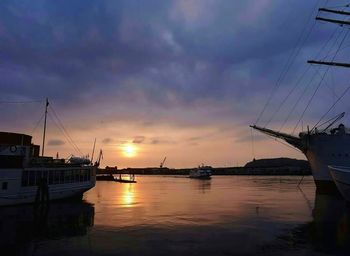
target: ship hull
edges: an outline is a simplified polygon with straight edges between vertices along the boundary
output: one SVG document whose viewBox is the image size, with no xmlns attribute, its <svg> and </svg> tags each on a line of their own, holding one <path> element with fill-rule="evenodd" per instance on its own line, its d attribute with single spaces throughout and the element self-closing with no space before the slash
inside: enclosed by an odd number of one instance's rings
<svg viewBox="0 0 350 256">
<path fill-rule="evenodd" d="M 305 154 L 310 164 L 311 169 L 314 180 L 317 188 L 320 192 L 327 191 L 336 191 L 336 186 L 328 168 L 329 165 L 338 166 L 350 166 L 350 134 L 338 135 L 315 134 L 305 138 L 305 142 L 307 146 Z"/>
<path fill-rule="evenodd" d="M 332 177 L 338 189 L 344 198 L 349 202 L 350 202 L 350 168 L 348 167 L 341 167 L 329 166 L 329 169 Z"/>
<path fill-rule="evenodd" d="M 50 174 L 51 172 L 61 174 L 59 173 L 67 170 L 43 168 L 41 169 L 26 169 L 28 170 L 20 169 L 0 169 L 0 184 L 6 183 L 6 189 L 0 189 L 0 206 L 16 205 L 21 204 L 38 203 L 42 202 L 43 197 L 45 202 L 69 198 L 82 198 L 83 193 L 94 187 L 96 182 L 95 175 L 87 176 L 73 176 L 74 172 L 78 173 L 85 169 L 87 173 L 93 174 L 91 168 L 74 168 L 74 170 L 68 170 L 72 173 L 72 177 L 69 178 L 69 182 L 60 182 L 60 180 L 55 180 L 55 176 Z M 42 196 L 43 191 L 38 184 L 25 184 L 24 180 L 27 176 L 23 177 L 25 172 L 39 173 L 43 176 L 45 172 L 48 182 L 46 196 Z M 31 181 L 29 174 L 27 181 Z M 51 183 L 58 183 L 56 184 L 49 184 Z"/>
</svg>

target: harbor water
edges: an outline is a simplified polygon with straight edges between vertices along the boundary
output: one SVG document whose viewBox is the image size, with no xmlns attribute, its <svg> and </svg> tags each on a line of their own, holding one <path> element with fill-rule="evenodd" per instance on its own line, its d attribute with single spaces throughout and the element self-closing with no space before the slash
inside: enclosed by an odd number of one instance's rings
<svg viewBox="0 0 350 256">
<path fill-rule="evenodd" d="M 180 176 L 137 176 L 137 184 L 125 184 L 108 181 L 98 181 L 96 187 L 84 194 L 83 202 L 52 202 L 48 208 L 34 209 L 33 205 L 26 205 L 0 208 L 0 248 L 6 255 L 169 255 L 346 255 L 350 248 L 350 208 L 343 199 L 335 195 L 316 194 L 314 183 L 311 176 L 306 176 L 298 187 L 301 176 L 215 176 L 210 180 L 195 180 Z"/>
</svg>

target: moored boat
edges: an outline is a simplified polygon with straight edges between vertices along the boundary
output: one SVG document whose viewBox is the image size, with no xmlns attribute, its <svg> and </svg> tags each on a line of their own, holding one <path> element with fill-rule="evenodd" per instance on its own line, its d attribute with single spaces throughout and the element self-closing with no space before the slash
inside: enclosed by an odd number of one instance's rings
<svg viewBox="0 0 350 256">
<path fill-rule="evenodd" d="M 95 186 L 96 176 L 96 166 L 86 162 L 82 164 L 78 163 L 72 163 L 68 160 L 62 159 L 54 159 L 51 157 L 39 156 L 39 146 L 31 143 L 32 137 L 28 135 L 5 132 L 0 132 L 0 206 L 27 203 L 32 203 L 44 200 L 47 201 L 72 197 L 82 197 L 83 193 Z"/>
<path fill-rule="evenodd" d="M 189 177 L 189 178 L 200 179 L 211 179 L 212 171 L 210 166 L 200 166 L 200 167 L 190 170 Z"/>
<path fill-rule="evenodd" d="M 0 206 L 12 205 L 28 203 L 46 203 L 52 200 L 68 198 L 72 197 L 81 199 L 84 192 L 95 186 L 96 180 L 96 171 L 99 165 L 102 152 L 100 150 L 100 156 L 97 162 L 93 165 L 91 160 L 86 157 L 78 157 L 72 156 L 67 160 L 58 158 L 58 152 L 56 158 L 44 156 L 44 152 L 47 116 L 49 103 L 46 98 L 42 151 L 41 156 L 39 156 L 40 146 L 32 144 L 32 136 L 23 134 L 8 132 L 0 132 Z"/>
<path fill-rule="evenodd" d="M 264 128 L 256 126 L 251 127 L 271 136 L 285 140 L 285 141 L 301 151 L 307 158 L 310 164 L 313 177 L 316 185 L 319 192 L 325 192 L 336 191 L 336 187 L 330 174 L 328 167 L 329 165 L 334 166 L 350 166 L 350 131 L 341 123 L 337 128 L 321 130 L 314 129 L 308 132 L 301 132 L 298 137 Z"/>
<path fill-rule="evenodd" d="M 328 167 L 331 175 L 338 189 L 342 195 L 346 200 L 350 202 L 350 167 L 334 166 L 330 166 Z"/>
</svg>

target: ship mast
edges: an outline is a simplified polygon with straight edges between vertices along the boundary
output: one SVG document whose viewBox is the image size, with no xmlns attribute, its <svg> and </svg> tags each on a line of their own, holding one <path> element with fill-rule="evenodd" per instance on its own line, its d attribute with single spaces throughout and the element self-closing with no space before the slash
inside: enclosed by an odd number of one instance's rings
<svg viewBox="0 0 350 256">
<path fill-rule="evenodd" d="M 306 62 L 310 64 L 315 64 L 333 66 L 350 68 L 350 63 L 345 63 L 329 61 L 324 61 L 310 60 Z M 332 23 L 339 24 L 342 26 L 345 25 L 350 25 L 350 21 L 346 20 L 341 20 L 318 17 L 318 16 L 314 19 Z M 334 13 L 340 15 L 350 16 L 350 12 L 336 10 L 324 8 L 319 8 L 320 13 L 321 12 Z"/>
<path fill-rule="evenodd" d="M 45 141 L 46 133 L 46 132 L 47 116 L 49 103 L 48 100 L 48 98 L 46 98 L 45 110 L 44 123 L 43 137 L 42 148 L 42 156 L 44 156 Z"/>
</svg>

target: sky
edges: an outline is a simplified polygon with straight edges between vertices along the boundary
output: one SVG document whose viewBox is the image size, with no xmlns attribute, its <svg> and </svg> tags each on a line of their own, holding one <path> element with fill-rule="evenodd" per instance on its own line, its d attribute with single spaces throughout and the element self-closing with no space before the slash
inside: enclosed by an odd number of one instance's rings
<svg viewBox="0 0 350 256">
<path fill-rule="evenodd" d="M 114 1 L 108 0 L 38 1 L 2 0 L 0 4 L 0 105 L 2 119 L 0 130 L 30 134 L 36 144 L 41 144 L 45 98 L 50 101 L 45 153 L 52 156 L 90 155 L 96 137 L 96 151 L 103 150 L 102 166 L 134 167 L 157 166 L 167 156 L 166 167 L 192 167 L 202 164 L 217 166 L 241 166 L 254 158 L 289 157 L 305 159 L 300 152 L 277 141 L 250 129 L 248 125 L 255 124 L 295 134 L 312 126 L 326 113 L 325 120 L 341 112 L 350 110 L 347 94 L 328 112 L 330 108 L 346 89 L 349 71 L 345 69 L 321 67 L 307 64 L 308 59 L 321 59 L 345 62 L 350 58 L 347 28 L 315 20 L 316 15 L 330 18 L 330 14 L 316 12 L 319 7 L 333 8 L 345 5 L 346 1 L 297 0 L 293 1 L 253 0 L 236 1 L 222 0 L 182 0 Z M 344 124 L 350 119 L 345 115 Z"/>
</svg>

